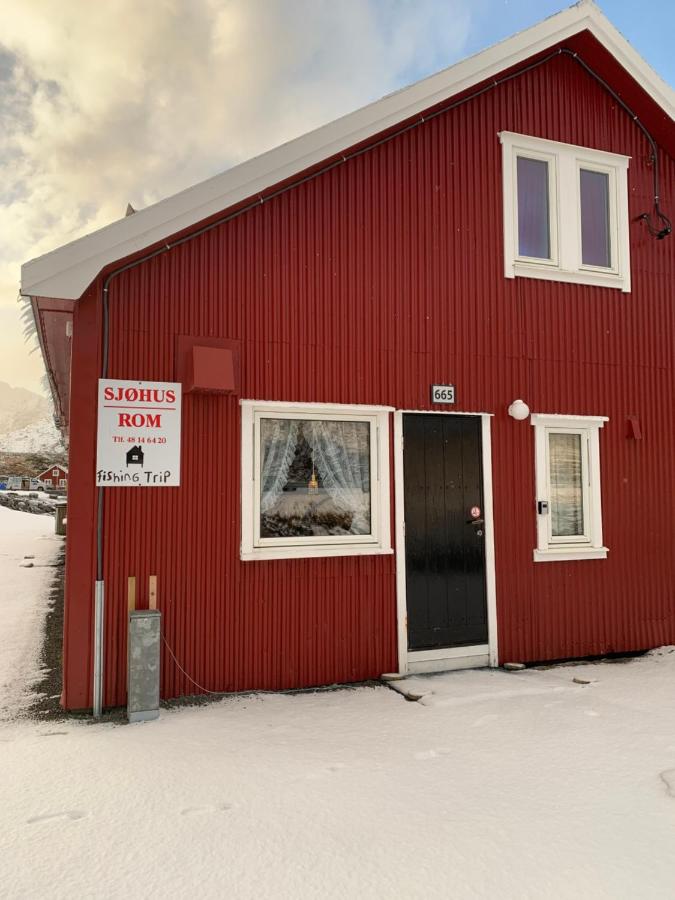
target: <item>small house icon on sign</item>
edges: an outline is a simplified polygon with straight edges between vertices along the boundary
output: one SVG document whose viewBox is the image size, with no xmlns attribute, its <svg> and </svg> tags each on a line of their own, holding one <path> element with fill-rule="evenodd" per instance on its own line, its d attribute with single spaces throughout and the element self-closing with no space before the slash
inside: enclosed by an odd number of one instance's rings
<svg viewBox="0 0 675 900">
<path fill-rule="evenodd" d="M 126 454 L 126 463 L 127 467 L 130 465 L 138 465 L 143 466 L 144 456 L 144 452 L 140 446 L 133 446 Z"/>
</svg>

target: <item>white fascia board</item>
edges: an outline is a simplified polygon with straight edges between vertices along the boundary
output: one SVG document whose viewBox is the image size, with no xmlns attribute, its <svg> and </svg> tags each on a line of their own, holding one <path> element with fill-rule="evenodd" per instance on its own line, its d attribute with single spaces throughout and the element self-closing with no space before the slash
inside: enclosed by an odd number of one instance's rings
<svg viewBox="0 0 675 900">
<path fill-rule="evenodd" d="M 511 67 L 584 30 L 589 30 L 619 61 L 671 118 L 675 120 L 675 93 L 650 68 L 590 0 L 582 1 L 522 32 L 414 84 L 248 161 L 29 262 L 22 266 L 21 294 L 28 296 L 40 296 L 76 300 L 104 267 L 165 239 L 264 191 L 271 186 L 295 175 Z"/>
<path fill-rule="evenodd" d="M 587 10 L 589 19 L 587 28 L 643 89 L 663 110 L 671 120 L 675 120 L 675 92 L 640 55 L 591 0 L 582 0 L 577 5 Z"/>
</svg>

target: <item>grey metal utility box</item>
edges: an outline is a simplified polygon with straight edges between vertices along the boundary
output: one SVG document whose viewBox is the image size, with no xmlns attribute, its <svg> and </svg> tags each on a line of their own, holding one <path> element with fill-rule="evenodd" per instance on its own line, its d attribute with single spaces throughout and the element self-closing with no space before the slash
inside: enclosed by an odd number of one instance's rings
<svg viewBox="0 0 675 900">
<path fill-rule="evenodd" d="M 151 720 L 159 717 L 159 691 L 161 624 L 161 612 L 157 610 L 137 610 L 129 612 L 128 647 L 128 686 L 127 716 L 129 722 L 135 722 Z"/>
<path fill-rule="evenodd" d="M 61 500 L 55 504 L 55 534 L 66 536 L 67 512 L 67 501 Z"/>
</svg>

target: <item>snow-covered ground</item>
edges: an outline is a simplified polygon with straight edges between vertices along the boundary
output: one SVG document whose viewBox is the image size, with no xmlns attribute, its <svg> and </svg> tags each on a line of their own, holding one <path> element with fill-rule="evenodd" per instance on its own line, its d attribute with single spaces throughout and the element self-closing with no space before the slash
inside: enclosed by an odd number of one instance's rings
<svg viewBox="0 0 675 900">
<path fill-rule="evenodd" d="M 423 700 L 413 704 L 385 686 L 296 695 L 261 695 L 226 699 L 208 706 L 165 710 L 157 722 L 134 726 L 17 720 L 0 723 L 0 895 L 4 897 L 335 898 L 666 898 L 674 897 L 675 797 L 675 653 L 667 648 L 628 663 L 567 666 L 544 670 L 459 672 L 409 680 Z M 41 570 L 16 569 L 13 591 L 38 612 L 45 583 L 35 580 Z M 5 671 L 27 678 L 33 670 L 24 663 L 17 632 Z M 0 646 L 6 644 L 6 593 L 0 605 Z M 35 636 L 23 631 L 27 658 L 35 660 Z M 1 577 L 9 570 L 3 550 Z"/>
<path fill-rule="evenodd" d="M 0 491 L 0 496 L 4 494 L 13 494 L 23 499 L 36 500 L 47 505 L 54 506 L 59 502 L 66 499 L 66 495 L 63 493 L 57 495 L 55 491 L 39 490 L 29 490 L 31 491 L 16 490 L 4 491 Z M 3 533 L 0 529 L 0 535 Z"/>
<path fill-rule="evenodd" d="M 16 511 L 0 506 L 0 722 L 20 713 L 31 703 L 30 687 L 40 674 L 40 655 L 50 586 L 54 577 L 53 563 L 63 540 L 54 535 L 54 517 Z"/>
</svg>

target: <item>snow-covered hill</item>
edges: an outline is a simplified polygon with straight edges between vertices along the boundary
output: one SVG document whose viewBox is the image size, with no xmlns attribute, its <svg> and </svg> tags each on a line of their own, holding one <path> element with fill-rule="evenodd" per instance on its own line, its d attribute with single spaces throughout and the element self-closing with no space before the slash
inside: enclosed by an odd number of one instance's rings
<svg viewBox="0 0 675 900">
<path fill-rule="evenodd" d="M 60 435 L 53 422 L 52 418 L 49 416 L 25 427 L 0 436 L 0 450 L 9 453 L 63 453 L 63 447 Z"/>
<path fill-rule="evenodd" d="M 53 422 L 50 402 L 43 396 L 22 388 L 15 388 L 4 382 L 0 382 L 0 452 L 11 453 L 50 453 L 63 451 L 61 438 Z"/>
<path fill-rule="evenodd" d="M 13 387 L 7 383 L 0 381 L 0 438 L 9 433 L 17 431 L 49 417 L 51 413 L 51 406 L 46 397 L 23 388 Z"/>
</svg>

